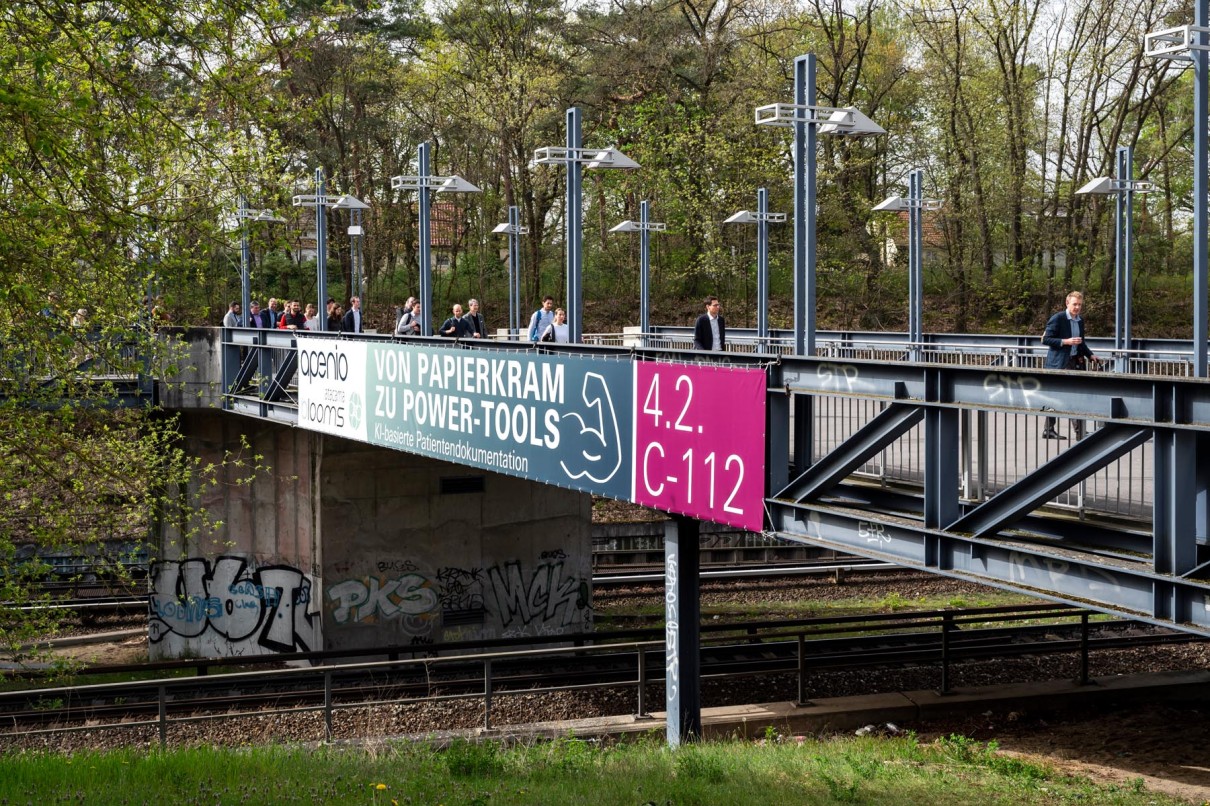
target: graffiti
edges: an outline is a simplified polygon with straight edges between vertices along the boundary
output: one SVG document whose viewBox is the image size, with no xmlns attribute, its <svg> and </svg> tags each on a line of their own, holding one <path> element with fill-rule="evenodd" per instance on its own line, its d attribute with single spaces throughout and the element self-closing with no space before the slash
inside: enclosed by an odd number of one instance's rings
<svg viewBox="0 0 1210 806">
<path fill-rule="evenodd" d="M 443 630 L 442 640 L 447 642 L 466 641 L 477 641 L 488 640 L 498 637 L 495 629 L 474 625 L 467 624 L 447 627 Z"/>
<path fill-rule="evenodd" d="M 891 535 L 888 533 L 884 524 L 861 520 L 858 525 L 858 536 L 864 539 L 868 543 L 891 544 Z"/>
<path fill-rule="evenodd" d="M 565 560 L 567 557 L 566 552 L 562 549 L 556 549 L 554 550 L 549 550 L 541 552 L 539 559 L 542 560 Z"/>
<path fill-rule="evenodd" d="M 1039 574 L 1045 574 L 1045 585 L 1052 590 L 1060 590 L 1070 585 L 1073 579 L 1081 579 L 1085 586 L 1083 595 L 1091 599 L 1102 599 L 1108 596 L 1109 600 L 1120 601 L 1123 591 L 1122 586 L 1109 570 L 1102 568 L 1074 565 L 1062 559 L 1036 556 L 1010 550 L 1008 557 L 1009 572 L 1007 581 L 1037 588 Z"/>
<path fill-rule="evenodd" d="M 538 623 L 537 624 L 516 626 L 505 630 L 502 637 L 509 638 L 554 637 L 566 634 L 566 628 Z"/>
<path fill-rule="evenodd" d="M 676 554 L 671 554 L 667 557 L 665 574 L 666 626 L 666 699 L 669 704 L 676 702 L 679 695 L 679 644 L 678 593 L 679 587 L 678 558 Z"/>
<path fill-rule="evenodd" d="M 568 626 L 587 608 L 590 600 L 587 580 L 565 574 L 563 561 L 538 565 L 529 575 L 528 582 L 524 577 L 519 560 L 491 568 L 489 576 L 501 626 L 508 629 L 512 624 L 528 625 L 534 622 L 551 622 L 558 619 L 559 626 Z"/>
<path fill-rule="evenodd" d="M 988 394 L 988 401 L 1003 405 L 1022 406 L 1032 408 L 1035 400 L 1040 404 L 1050 400 L 1049 396 L 1041 393 L 1042 386 L 1038 379 L 1026 376 L 1019 376 L 997 373 L 990 373 L 984 377 L 983 388 Z"/>
<path fill-rule="evenodd" d="M 150 597 L 149 640 L 153 645 L 170 639 L 179 642 L 174 650 L 226 655 L 305 651 L 319 648 L 319 624 L 312 611 L 312 580 L 300 570 L 286 565 L 252 566 L 247 558 L 223 555 L 212 562 L 205 558 L 160 562 L 153 566 L 153 589 Z"/>
<path fill-rule="evenodd" d="M 856 366 L 827 363 L 821 363 L 817 368 L 817 376 L 822 388 L 839 390 L 843 386 L 846 391 L 852 392 L 855 384 L 861 374 Z"/>
<path fill-rule="evenodd" d="M 380 616 L 386 618 L 426 613 L 434 609 L 438 603 L 437 594 L 429 585 L 429 581 L 420 574 L 409 573 L 393 578 L 382 578 L 374 577 L 345 580 L 330 587 L 327 597 L 338 605 L 333 609 L 333 619 L 338 624 L 369 621 Z"/>
<path fill-rule="evenodd" d="M 419 570 L 415 563 L 409 560 L 388 560 L 386 561 L 380 561 L 376 563 L 377 570 L 380 574 L 389 572 L 398 573 L 413 573 Z"/>
</svg>

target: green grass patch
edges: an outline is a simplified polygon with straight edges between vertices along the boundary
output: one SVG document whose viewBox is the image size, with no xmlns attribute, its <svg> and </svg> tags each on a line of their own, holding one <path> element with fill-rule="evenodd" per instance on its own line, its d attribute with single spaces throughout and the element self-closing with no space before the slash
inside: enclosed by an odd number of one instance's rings
<svg viewBox="0 0 1210 806">
<path fill-rule="evenodd" d="M 994 746 L 955 736 L 927 746 L 910 736 L 891 738 L 785 739 L 772 732 L 761 742 L 727 741 L 687 745 L 673 751 L 651 736 L 632 743 L 604 746 L 574 738 L 505 748 L 493 743 L 456 742 L 442 751 L 419 743 L 396 743 L 370 749 L 275 747 L 179 750 L 164 753 L 127 751 L 65 755 L 37 752 L 0 754 L 0 803 L 9 803 L 352 804 L 697 804 L 956 804 L 1172 804 L 1180 802 L 1147 791 L 1140 786 L 1113 787 L 1002 756 Z"/>
</svg>

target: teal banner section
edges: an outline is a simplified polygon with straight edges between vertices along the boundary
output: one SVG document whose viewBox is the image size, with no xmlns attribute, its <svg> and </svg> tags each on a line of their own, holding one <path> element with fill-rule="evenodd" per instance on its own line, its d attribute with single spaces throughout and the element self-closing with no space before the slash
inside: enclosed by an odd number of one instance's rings
<svg viewBox="0 0 1210 806">
<path fill-rule="evenodd" d="M 365 440 L 369 443 L 624 500 L 631 496 L 633 367 L 630 359 L 603 359 L 578 356 L 499 352 L 396 344 L 367 344 L 364 375 Z"/>
</svg>

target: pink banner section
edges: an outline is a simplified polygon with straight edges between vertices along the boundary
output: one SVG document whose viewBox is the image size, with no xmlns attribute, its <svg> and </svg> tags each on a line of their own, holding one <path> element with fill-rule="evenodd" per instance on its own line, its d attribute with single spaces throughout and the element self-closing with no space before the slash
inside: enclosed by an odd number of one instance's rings
<svg viewBox="0 0 1210 806">
<path fill-rule="evenodd" d="M 635 436 L 633 501 L 642 505 L 755 531 L 762 531 L 765 475 L 765 414 L 766 376 L 763 370 L 694 365 L 635 362 Z"/>
</svg>

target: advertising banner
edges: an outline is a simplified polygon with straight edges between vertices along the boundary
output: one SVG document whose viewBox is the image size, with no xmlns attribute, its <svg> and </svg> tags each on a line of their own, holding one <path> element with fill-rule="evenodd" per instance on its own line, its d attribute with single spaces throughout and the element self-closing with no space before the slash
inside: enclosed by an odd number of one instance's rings
<svg viewBox="0 0 1210 806">
<path fill-rule="evenodd" d="M 642 505 L 757 531 L 762 530 L 765 475 L 765 412 L 766 376 L 763 370 L 700 365 L 635 362 L 635 420 L 635 485 L 631 500 Z"/>
<path fill-rule="evenodd" d="M 308 338 L 299 345 L 298 399 L 300 427 L 435 458 L 755 530 L 763 525 L 765 378 L 764 371 L 634 361 L 627 356 L 611 358 Z"/>
</svg>

